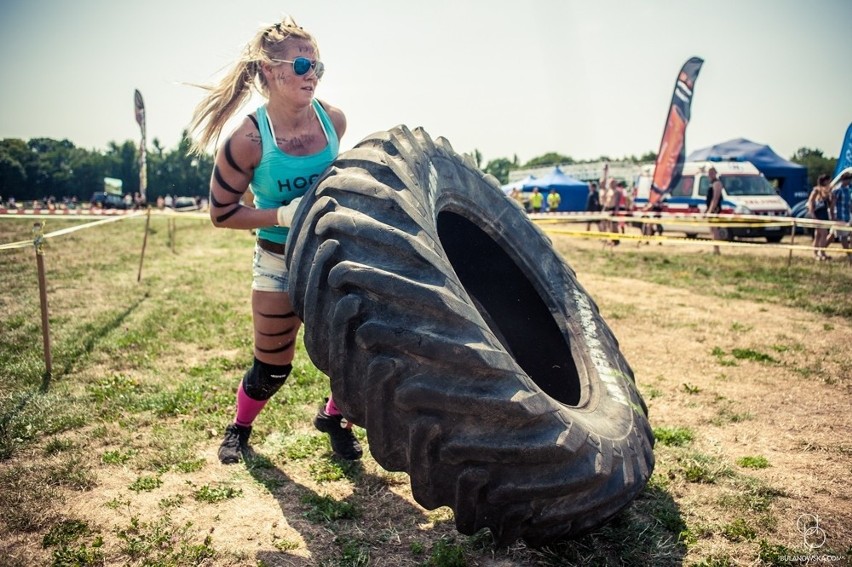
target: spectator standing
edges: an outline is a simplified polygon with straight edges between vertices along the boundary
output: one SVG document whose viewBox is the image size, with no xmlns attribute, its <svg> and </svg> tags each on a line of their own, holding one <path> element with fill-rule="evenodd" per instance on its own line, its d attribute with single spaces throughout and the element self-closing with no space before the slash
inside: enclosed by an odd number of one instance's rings
<svg viewBox="0 0 852 567">
<path fill-rule="evenodd" d="M 838 230 L 834 227 L 830 236 L 829 240 L 833 239 L 839 242 L 844 250 L 849 250 L 852 242 L 852 234 L 849 229 L 852 227 L 852 187 L 849 186 L 852 181 L 852 172 L 847 171 L 841 175 L 839 183 L 832 191 L 832 201 L 834 205 L 834 219 L 848 230 Z M 852 263 L 852 254 L 846 252 L 846 261 Z"/>
<path fill-rule="evenodd" d="M 510 198 L 517 202 L 521 207 L 525 209 L 525 205 L 523 201 L 523 197 L 522 193 L 519 188 L 516 187 L 511 190 L 510 194 Z"/>
<path fill-rule="evenodd" d="M 813 187 L 811 192 L 807 201 L 808 215 L 811 218 L 820 221 L 828 221 L 833 220 L 834 214 L 834 205 L 832 201 L 832 193 L 829 187 L 830 177 L 827 173 L 819 176 L 817 185 Z M 825 253 L 825 249 L 828 245 L 828 227 L 824 223 L 815 227 L 813 245 L 815 249 L 814 252 L 815 259 L 821 261 L 830 259 Z"/>
<path fill-rule="evenodd" d="M 589 193 L 587 197 L 585 209 L 587 213 L 599 213 L 601 210 L 601 202 L 599 190 L 596 182 L 592 182 L 588 183 Z M 592 223 L 588 221 L 586 231 L 589 232 Z M 599 230 L 601 228 L 599 223 L 597 223 Z"/>
<path fill-rule="evenodd" d="M 608 180 L 608 186 L 604 194 L 603 201 L 603 212 L 610 217 L 602 222 L 606 232 L 615 233 L 617 230 L 617 224 L 614 218 L 619 214 L 622 196 L 622 192 L 616 179 L 612 178 Z M 614 239 L 610 242 L 613 246 L 619 244 L 619 239 Z"/>
<path fill-rule="evenodd" d="M 619 201 L 618 210 L 626 215 L 632 211 L 633 205 L 633 201 L 632 197 L 627 190 L 626 182 L 622 180 L 617 183 L 617 190 L 619 194 Z M 618 230 L 621 234 L 625 234 L 625 226 L 626 224 L 622 217 L 618 223 Z"/>
<path fill-rule="evenodd" d="M 530 205 L 532 213 L 541 213 L 544 197 L 541 193 L 538 188 L 534 188 L 530 197 Z"/>
<path fill-rule="evenodd" d="M 561 197 L 556 189 L 551 189 L 547 197 L 548 212 L 556 212 L 558 209 L 561 202 Z"/>
<path fill-rule="evenodd" d="M 724 188 L 722 183 L 718 176 L 717 170 L 711 166 L 708 173 L 710 184 L 706 198 L 706 215 L 718 215 L 721 211 L 722 196 Z M 714 240 L 719 240 L 721 236 L 719 229 L 715 227 L 711 226 L 711 235 Z M 720 249 L 718 245 L 714 245 L 714 255 L 720 255 Z M 712 217 L 710 223 L 714 222 L 716 217 Z"/>
</svg>

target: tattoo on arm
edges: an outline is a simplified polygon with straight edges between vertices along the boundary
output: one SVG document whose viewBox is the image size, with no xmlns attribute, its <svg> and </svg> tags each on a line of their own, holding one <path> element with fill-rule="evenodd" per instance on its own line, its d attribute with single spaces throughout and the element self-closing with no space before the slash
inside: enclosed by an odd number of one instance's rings
<svg viewBox="0 0 852 567">
<path fill-rule="evenodd" d="M 242 195 L 243 192 L 237 190 L 225 181 L 221 174 L 219 166 L 215 164 L 214 169 L 214 177 L 217 183 L 226 191 L 236 195 Z"/>
<path fill-rule="evenodd" d="M 241 173 L 245 174 L 245 171 L 238 165 L 233 157 L 231 149 L 231 139 L 229 138 L 226 142 L 224 148 L 224 154 L 227 161 L 232 168 Z"/>
<path fill-rule="evenodd" d="M 217 223 L 221 223 L 225 221 L 241 210 L 241 206 L 234 204 L 233 208 L 227 212 L 217 216 L 216 219 Z"/>
<path fill-rule="evenodd" d="M 211 190 L 210 195 L 210 201 L 214 208 L 219 208 L 226 207 L 237 204 L 239 201 L 235 201 L 224 203 L 217 200 Z"/>
</svg>

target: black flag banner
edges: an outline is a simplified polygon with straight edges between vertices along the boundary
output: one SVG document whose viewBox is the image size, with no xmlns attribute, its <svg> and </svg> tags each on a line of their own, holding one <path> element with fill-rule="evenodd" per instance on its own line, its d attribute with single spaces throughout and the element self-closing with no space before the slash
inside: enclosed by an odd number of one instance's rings
<svg viewBox="0 0 852 567">
<path fill-rule="evenodd" d="M 691 105 L 695 82 L 703 62 L 702 58 L 692 57 L 682 67 L 677 78 L 655 166 L 652 188 L 649 198 L 650 205 L 656 202 L 680 181 L 685 158 L 685 133 L 690 117 Z"/>
<path fill-rule="evenodd" d="M 147 172 L 146 139 L 146 132 L 145 109 L 143 99 L 140 92 L 137 88 L 134 95 L 135 107 L 135 118 L 141 129 L 141 138 L 139 162 L 139 183 L 141 199 L 143 203 L 147 201 L 146 193 L 147 187 Z"/>
</svg>

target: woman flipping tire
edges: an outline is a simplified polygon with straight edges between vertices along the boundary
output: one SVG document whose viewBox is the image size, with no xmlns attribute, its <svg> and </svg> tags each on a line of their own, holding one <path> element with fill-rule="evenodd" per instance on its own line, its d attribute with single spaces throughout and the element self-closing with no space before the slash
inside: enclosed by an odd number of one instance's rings
<svg viewBox="0 0 852 567">
<path fill-rule="evenodd" d="M 596 306 L 547 239 L 517 204 L 503 195 L 495 178 L 480 172 L 440 138 L 433 142 L 425 131 L 402 126 L 370 136 L 339 157 L 298 209 L 286 253 L 293 305 L 305 324 L 304 344 L 314 364 L 330 376 L 333 396 L 348 419 L 366 428 L 373 457 L 385 469 L 409 473 L 414 499 L 429 510 L 445 505 L 453 508 L 457 530 L 468 535 L 488 526 L 499 545 L 521 538 L 534 545 L 577 535 L 603 524 L 641 492 L 653 469 L 653 436 L 630 368 Z"/>
</svg>

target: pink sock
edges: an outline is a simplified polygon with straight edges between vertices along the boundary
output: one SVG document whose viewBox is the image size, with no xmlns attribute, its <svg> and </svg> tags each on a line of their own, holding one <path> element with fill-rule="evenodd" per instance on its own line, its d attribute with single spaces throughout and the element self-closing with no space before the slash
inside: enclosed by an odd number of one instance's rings
<svg viewBox="0 0 852 567">
<path fill-rule="evenodd" d="M 261 401 L 252 399 L 245 393 L 242 382 L 241 382 L 237 392 L 236 412 L 235 423 L 241 426 L 251 426 L 254 420 L 264 407 L 268 400 Z"/>
<path fill-rule="evenodd" d="M 332 397 L 330 396 L 326 405 L 325 409 L 325 413 L 332 416 L 341 415 L 341 413 L 338 409 L 334 402 Z"/>
</svg>

